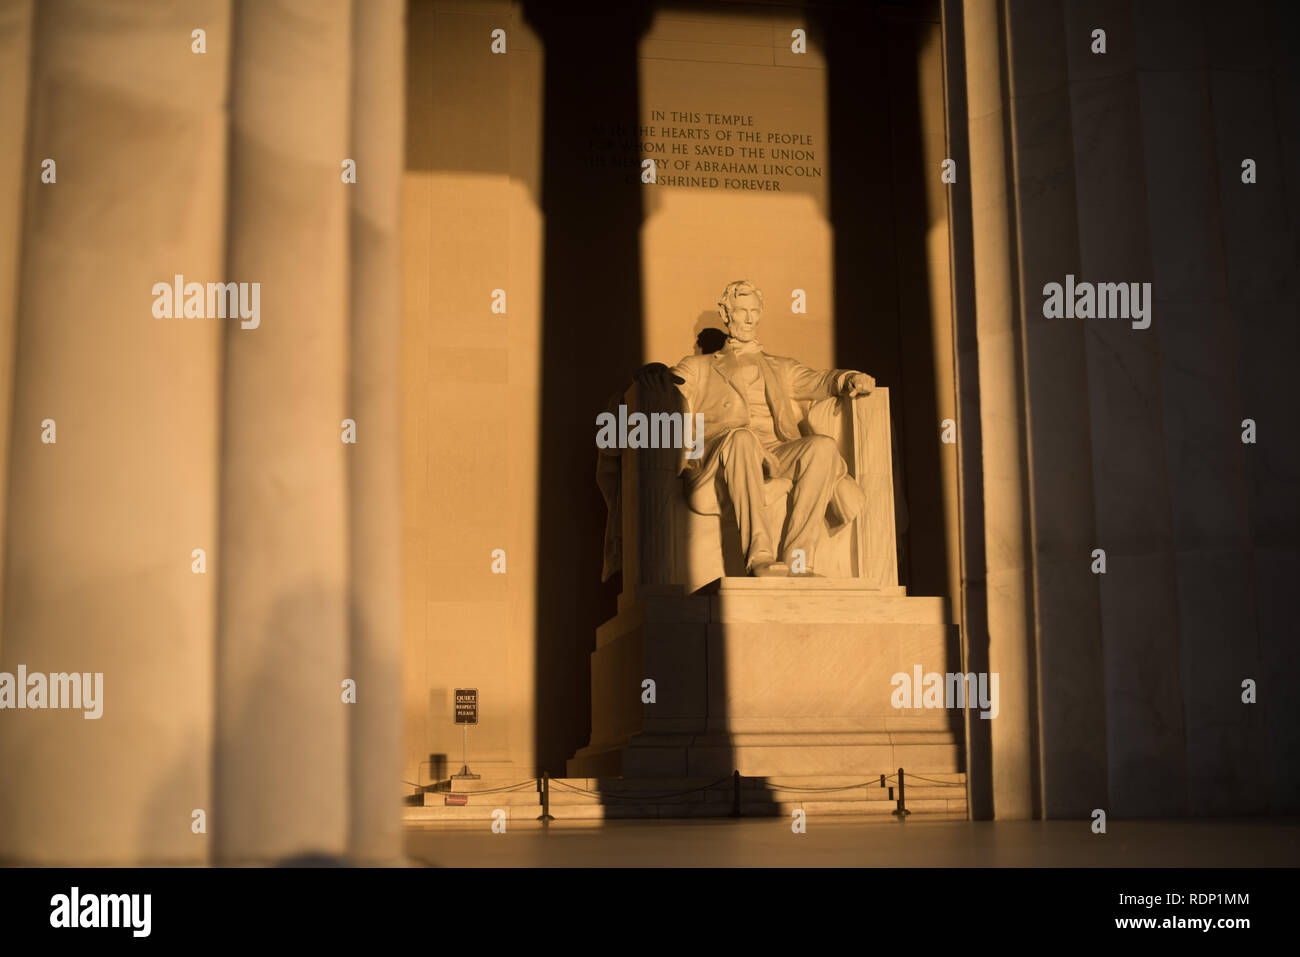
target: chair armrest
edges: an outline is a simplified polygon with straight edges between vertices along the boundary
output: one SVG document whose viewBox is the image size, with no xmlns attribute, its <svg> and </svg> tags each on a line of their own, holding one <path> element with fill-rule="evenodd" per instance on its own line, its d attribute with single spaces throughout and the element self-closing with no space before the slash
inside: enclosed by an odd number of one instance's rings
<svg viewBox="0 0 1300 957">
<path fill-rule="evenodd" d="M 850 419 L 848 466 L 867 502 L 855 535 L 855 572 L 872 587 L 891 588 L 898 585 L 891 426 L 888 388 L 878 387 L 869 394 L 847 399 Z"/>
<path fill-rule="evenodd" d="M 682 461 L 682 449 L 670 448 L 627 448 L 622 451 L 623 592 L 625 596 L 635 595 L 637 586 L 671 584 L 675 576 L 676 519 L 675 508 L 682 495 L 682 484 L 678 477 Z M 681 412 L 683 404 L 681 395 L 675 391 L 669 394 L 643 391 L 634 383 L 623 395 L 627 413 Z"/>
</svg>

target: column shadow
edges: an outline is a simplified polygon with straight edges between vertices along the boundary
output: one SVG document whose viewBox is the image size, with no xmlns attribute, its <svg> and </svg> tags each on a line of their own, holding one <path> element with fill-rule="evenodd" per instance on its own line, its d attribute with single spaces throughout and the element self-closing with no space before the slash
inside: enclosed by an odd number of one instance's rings
<svg viewBox="0 0 1300 957">
<path fill-rule="evenodd" d="M 604 510 L 595 480 L 595 417 L 643 362 L 641 252 L 642 192 L 638 165 L 595 165 L 588 144 L 594 135 L 635 138 L 639 109 L 637 41 L 649 22 L 649 6 L 635 2 L 613 8 L 532 0 L 524 4 L 524 16 L 542 40 L 545 49 L 541 194 L 544 229 L 536 580 L 535 751 L 538 768 L 563 776 L 565 761 L 586 743 L 590 712 L 589 659 L 603 611 L 615 606 L 617 582 L 600 583 Z"/>
</svg>

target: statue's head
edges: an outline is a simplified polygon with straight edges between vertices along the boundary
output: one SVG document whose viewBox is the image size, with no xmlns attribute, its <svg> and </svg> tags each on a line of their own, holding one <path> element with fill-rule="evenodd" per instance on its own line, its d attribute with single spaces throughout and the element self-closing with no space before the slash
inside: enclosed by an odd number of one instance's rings
<svg viewBox="0 0 1300 957">
<path fill-rule="evenodd" d="M 730 336 L 741 341 L 750 341 L 756 338 L 758 325 L 763 309 L 763 298 L 760 290 L 746 279 L 728 283 L 724 290 L 722 298 L 718 301 L 719 313 Z"/>
</svg>

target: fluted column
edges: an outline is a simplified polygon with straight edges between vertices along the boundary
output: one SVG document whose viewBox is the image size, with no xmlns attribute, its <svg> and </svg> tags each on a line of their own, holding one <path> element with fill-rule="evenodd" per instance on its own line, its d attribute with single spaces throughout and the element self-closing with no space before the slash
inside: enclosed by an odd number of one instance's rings
<svg viewBox="0 0 1300 957">
<path fill-rule="evenodd" d="M 1062 0 L 1009 0 L 1004 6 L 1008 106 L 1010 118 L 1018 289 L 1023 339 L 1025 426 L 1027 437 L 1033 601 L 1033 645 L 1029 655 L 1037 681 L 1032 713 L 1038 724 L 1040 812 L 1043 817 L 1087 817 L 1093 808 L 1106 805 L 1107 787 L 1105 690 L 1099 579 L 1091 570 L 1093 549 L 1098 545 L 1094 504 L 1092 434 L 1106 435 L 1105 423 L 1095 430 L 1089 405 L 1088 322 L 1044 317 L 1043 288 L 1049 282 L 1065 283 L 1066 274 L 1080 275 L 1079 223 L 1069 70 L 1070 55 L 1079 45 L 1087 50 L 1088 33 L 1067 29 Z M 1125 279 L 1133 275 L 1126 269 L 1118 275 L 1086 275 L 1083 279 Z M 985 453 L 995 438 L 985 434 Z"/>
<path fill-rule="evenodd" d="M 25 153 L 33 12 L 33 0 L 0 0 L 0 88 L 7 92 L 0 100 L 0 383 L 12 383 L 14 346 L 16 330 L 24 178 L 21 172 L 27 161 Z M 4 540 L 9 458 L 10 420 L 12 393 L 9 388 L 0 388 L 0 584 L 4 573 Z M 3 620 L 3 591 L 0 587 L 0 624 Z"/>
<path fill-rule="evenodd" d="M 1106 551 L 1107 573 L 1095 576 L 1100 588 L 1105 667 L 1104 689 L 1089 712 L 1106 718 L 1107 773 L 1092 776 L 1109 784 L 1095 805 L 1123 817 L 1180 814 L 1186 810 L 1178 615 L 1170 505 L 1170 471 L 1166 460 L 1160 358 L 1165 329 L 1162 286 L 1155 284 L 1155 319 L 1148 329 L 1135 329 L 1126 321 L 1083 321 L 1088 375 L 1087 403 L 1092 433 L 1092 469 L 1097 536 L 1095 545 Z M 1149 176 L 1145 164 L 1133 4 L 1120 0 L 1091 0 L 1066 4 L 1067 52 L 1080 256 L 1076 277 L 1086 281 L 1140 282 L 1153 280 L 1150 219 L 1133 214 L 1147 205 Z M 1092 53 L 1091 30 L 1105 27 L 1109 46 L 1105 55 Z"/>
<path fill-rule="evenodd" d="M 994 817 L 1027 818 L 1034 814 L 1034 688 L 1032 664 L 1032 587 L 1023 391 L 1023 369 L 1019 293 L 1015 283 L 1016 244 L 1012 224 L 1006 102 L 1004 90 L 1002 32 L 998 0 L 969 0 L 964 11 L 966 78 L 969 121 L 970 187 L 974 258 L 975 312 L 980 387 L 986 572 L 987 576 L 988 669 L 1000 675 L 1001 712 L 990 728 Z"/>
<path fill-rule="evenodd" d="M 179 273 L 197 281 L 218 280 L 222 273 L 226 137 L 227 44 L 228 5 L 220 0 L 168 6 L 146 1 L 45 0 L 35 5 L 28 149 L 16 177 L 24 192 L 25 216 L 15 357 L 0 671 L 102 673 L 99 719 L 86 719 L 83 710 L 6 710 L 0 718 L 0 857 L 43 863 L 201 862 L 207 856 L 207 837 L 191 830 L 193 810 L 210 810 L 218 398 L 220 321 L 154 317 L 152 286 Z M 192 53 L 191 30 L 206 28 L 209 54 Z M 208 552 L 207 573 L 194 573 L 192 551 Z M 41 183 L 41 162 L 55 160 L 55 182 Z M 5 138 L 0 154 L 7 175 L 13 150 Z M 53 420 L 53 443 L 41 441 L 46 419 Z M 18 63 L 0 55 L 0 71 L 16 71 Z"/>
<path fill-rule="evenodd" d="M 1257 709 L 1241 702 L 1242 680 L 1260 675 L 1286 674 L 1296 659 L 1268 655 L 1296 643 L 1277 641 L 1257 627 L 1257 595 L 1262 593 L 1252 532 L 1264 515 L 1264 534 L 1290 546 L 1290 559 L 1277 567 L 1295 573 L 1295 427 L 1282 425 L 1274 410 L 1295 406 L 1290 380 L 1297 357 L 1295 235 L 1282 208 L 1295 180 L 1276 150 L 1275 82 L 1269 71 L 1272 37 L 1283 32 L 1262 4 L 1217 10 L 1210 4 L 1174 8 L 1139 4 L 1134 6 L 1141 119 L 1141 148 L 1148 184 L 1145 218 L 1151 223 L 1153 325 L 1160 333 L 1158 364 L 1164 453 L 1168 466 L 1179 647 L 1167 660 L 1181 687 L 1187 813 L 1198 816 L 1269 812 L 1272 778 L 1292 761 L 1286 757 L 1268 774 L 1271 747 L 1265 718 L 1283 696 L 1272 697 Z M 1253 495 L 1250 472 L 1272 458 L 1275 482 L 1290 472 L 1291 488 L 1277 504 Z M 1269 421 L 1269 434 L 1254 446 L 1242 444 L 1241 419 Z M 1241 183 L 1241 160 L 1250 156 L 1267 172 L 1254 185 Z"/>
<path fill-rule="evenodd" d="M 349 484 L 351 612 L 350 676 L 357 681 L 358 695 L 350 727 L 350 855 L 363 860 L 390 860 L 400 854 L 399 784 L 401 759 L 400 678 L 402 652 L 399 619 L 400 600 L 399 343 L 401 311 L 399 234 L 404 112 L 404 0 L 375 0 L 355 5 L 350 155 L 358 164 L 358 181 L 350 190 L 351 293 L 349 411 L 361 430 L 358 445 L 349 448 Z"/>
<path fill-rule="evenodd" d="M 218 649 L 217 844 L 221 861 L 264 860 L 307 851 L 340 854 L 346 850 L 348 826 L 348 714 L 340 692 L 348 674 L 348 459 L 340 424 L 348 413 L 349 194 L 339 175 L 351 144 L 349 117 L 352 8 L 349 0 L 248 1 L 236 5 L 232 65 L 228 279 L 261 284 L 260 325 L 253 330 L 227 325 L 221 486 L 220 621 Z"/>
</svg>

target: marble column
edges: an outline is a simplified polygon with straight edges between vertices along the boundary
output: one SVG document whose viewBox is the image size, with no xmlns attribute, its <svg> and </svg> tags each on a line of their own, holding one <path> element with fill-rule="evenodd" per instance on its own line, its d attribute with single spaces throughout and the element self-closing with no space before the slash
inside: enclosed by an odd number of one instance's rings
<svg viewBox="0 0 1300 957">
<path fill-rule="evenodd" d="M 1018 251 L 1016 268 L 1024 336 L 1025 392 L 1034 597 L 1038 727 L 1043 817 L 1085 817 L 1106 800 L 1106 750 L 1102 636 L 1098 576 L 1091 573 L 1092 551 L 1097 546 L 1084 322 L 1045 317 L 1043 287 L 1050 282 L 1064 283 L 1067 274 L 1079 275 L 1079 221 L 1067 67 L 1072 46 L 1087 41 L 1066 29 L 1060 0 L 1005 3 L 1007 72 L 1009 81 L 1014 202 Z"/>
<path fill-rule="evenodd" d="M 989 731 L 994 817 L 1005 819 L 1032 817 L 1036 808 L 1034 718 L 1036 711 L 1033 659 L 1033 603 L 1023 391 L 1023 348 L 1019 299 L 1014 270 L 1016 253 L 1008 144 L 1008 107 L 1003 68 L 1001 4 L 994 0 L 970 0 L 964 10 L 966 81 L 969 120 L 970 194 L 974 255 L 975 326 L 978 349 L 987 604 L 987 668 L 1000 674 L 1001 712 Z M 982 636 L 968 636 L 968 641 L 982 642 Z"/>
<path fill-rule="evenodd" d="M 358 446 L 343 444 L 342 420 L 356 417 L 349 408 L 349 213 L 352 200 L 339 175 L 352 147 L 349 116 L 353 19 L 350 0 L 247 1 L 235 8 L 232 66 L 228 279 L 261 283 L 261 320 L 257 329 L 226 326 L 223 390 L 219 635 L 217 647 L 216 848 L 221 862 L 272 859 L 307 852 L 343 854 L 348 844 L 348 707 L 342 700 L 343 682 L 352 677 L 349 658 L 349 460 L 375 424 L 357 419 Z M 357 701 L 371 690 L 358 685 Z"/>
<path fill-rule="evenodd" d="M 209 838 L 192 830 L 193 810 L 210 811 L 217 514 L 220 321 L 154 317 L 152 285 L 179 273 L 199 282 L 221 278 L 224 249 L 228 3 L 212 0 L 179 6 L 132 0 L 106 5 L 90 0 L 50 0 L 36 4 L 31 52 L 28 146 L 16 180 L 24 190 L 24 217 L 15 347 L 0 671 L 103 673 L 96 720 L 79 710 L 5 710 L 0 728 L 0 858 L 37 863 L 203 862 Z M 191 30 L 207 29 L 208 54 L 191 53 Z M 0 218 L 0 250 L 11 249 L 13 221 Z M 55 160 L 56 182 L 40 182 L 43 159 Z M 207 571 L 194 573 L 192 551 L 207 551 Z M 54 419 L 54 443 L 41 441 L 45 419 Z M 0 160 L 10 173 L 10 141 L 5 138 Z M 0 56 L 6 74 L 16 68 L 8 56 Z M 22 49 L 7 30 L 9 49 Z"/>
<path fill-rule="evenodd" d="M 1300 667 L 1300 650 L 1293 638 L 1297 604 L 1293 584 L 1300 575 L 1300 452 L 1295 415 L 1281 411 L 1296 408 L 1293 373 L 1300 364 L 1300 264 L 1297 253 L 1300 164 L 1293 150 L 1296 136 L 1299 23 L 1294 6 L 1282 9 L 1265 0 L 1255 0 L 1230 11 L 1207 10 L 1207 35 L 1217 40 L 1208 50 L 1210 101 L 1224 263 L 1235 368 L 1235 405 L 1228 395 L 1227 434 L 1217 450 L 1230 469 L 1238 468 L 1239 497 L 1224 536 L 1220 561 L 1238 560 L 1245 579 L 1242 609 L 1253 610 L 1254 636 L 1239 625 L 1233 630 L 1242 636 L 1232 663 L 1223 668 L 1223 706 L 1218 715 L 1200 714 L 1194 727 L 1204 732 L 1210 722 L 1223 717 L 1232 729 L 1224 743 L 1235 763 L 1233 809 L 1294 814 L 1300 807 L 1300 698 L 1281 689 L 1275 676 L 1294 674 Z M 1269 689 L 1258 697 L 1258 716 L 1240 702 L 1240 683 L 1247 676 Z M 1240 443 L 1240 420 L 1254 418 L 1259 432 L 1254 446 Z M 1242 162 L 1248 156 L 1256 162 L 1256 183 L 1242 183 Z M 1194 806 L 1215 809 L 1214 795 L 1192 792 Z M 1232 738 L 1251 740 L 1245 748 Z"/>
<path fill-rule="evenodd" d="M 973 663 L 983 645 L 980 569 L 970 542 L 985 535 L 988 665 L 1008 688 L 1008 667 L 1038 679 L 1012 682 L 1012 694 L 1037 693 L 1024 720 L 971 738 L 972 781 L 992 776 L 996 815 L 1022 798 L 1025 782 L 1042 789 L 1036 813 L 1075 816 L 1094 804 L 1120 816 L 1288 812 L 1296 807 L 1294 760 L 1300 709 L 1287 693 L 1261 695 L 1258 707 L 1240 701 L 1243 680 L 1292 672 L 1297 662 L 1292 632 L 1300 471 L 1288 378 L 1298 361 L 1296 134 L 1300 89 L 1294 7 L 1258 0 L 1230 9 L 1215 4 L 1105 0 L 1041 3 L 970 0 L 959 15 L 946 4 L 945 24 L 962 21 L 967 102 L 973 219 L 969 240 L 954 216 L 954 246 L 973 257 L 975 321 L 957 323 L 963 442 L 975 435 L 983 471 L 967 469 L 971 448 L 963 449 L 964 636 Z M 1135 329 L 1127 319 L 1043 320 L 1041 286 L 1070 272 L 1084 282 L 1152 283 L 1151 328 Z M 1107 552 L 1106 574 L 1087 574 L 1092 546 Z M 1256 444 L 1242 443 L 1243 418 L 1259 427 Z M 1242 160 L 1256 161 L 1257 182 L 1242 183 Z M 1106 30 L 1106 51 L 1091 49 L 1097 28 Z M 954 294 L 960 312 L 968 308 L 959 283 Z"/>
<path fill-rule="evenodd" d="M 1266 10 L 1263 5 L 1216 14 L 1207 7 L 1157 4 L 1135 8 L 1144 153 L 1148 183 L 1155 298 L 1153 325 L 1160 327 L 1160 367 L 1176 568 L 1188 812 L 1195 815 L 1266 812 L 1270 788 L 1258 771 L 1268 762 L 1262 712 L 1241 703 L 1241 680 L 1263 674 L 1252 578 L 1251 507 L 1246 465 L 1257 452 L 1276 448 L 1276 433 L 1266 445 L 1242 445 L 1240 421 L 1246 416 L 1241 363 L 1244 347 L 1262 348 L 1295 358 L 1294 339 L 1294 251 L 1280 248 L 1288 225 L 1281 218 L 1281 195 L 1273 127 Z M 1240 157 L 1253 154 L 1274 167 L 1273 176 L 1250 187 L 1240 182 Z M 1272 403 L 1295 404 L 1261 383 L 1250 390 L 1263 400 L 1256 417 L 1276 421 Z M 1215 137 L 1222 131 L 1228 136 L 1222 168 Z M 1260 208 L 1271 194 L 1278 209 L 1273 214 Z M 1269 317 L 1268 312 L 1285 311 L 1289 297 L 1292 315 Z"/>
<path fill-rule="evenodd" d="M 0 102 L 0 383 L 12 383 L 13 353 L 16 330 L 23 197 L 25 181 L 23 174 L 27 161 L 25 152 L 33 12 L 33 0 L 0 0 L 0 88 L 7 92 Z M 4 579 L 4 538 L 8 474 L 12 391 L 8 388 L 0 388 L 0 584 Z M 0 623 L 3 619 L 3 591 L 0 587 Z"/>
<path fill-rule="evenodd" d="M 1290 384 L 1293 370 L 1300 366 L 1300 188 L 1295 187 L 1300 178 L 1300 19 L 1293 4 L 1274 0 L 1268 7 L 1272 53 L 1270 71 L 1273 115 L 1262 112 L 1258 80 L 1252 84 L 1250 105 L 1240 115 L 1249 121 L 1238 141 L 1220 131 L 1220 190 L 1238 189 L 1240 173 L 1235 182 L 1225 174 L 1241 169 L 1240 139 L 1264 148 L 1262 166 L 1276 165 L 1279 173 L 1249 205 L 1224 204 L 1232 285 L 1237 286 L 1236 270 L 1267 243 L 1265 282 L 1254 300 L 1235 307 L 1251 335 L 1240 352 L 1243 409 L 1284 409 L 1294 398 Z M 1256 458 L 1247 455 L 1246 470 L 1251 500 L 1253 571 L 1262 674 L 1293 674 L 1300 670 L 1300 647 L 1292 638 L 1296 608 L 1294 582 L 1300 578 L 1300 449 L 1293 416 L 1290 432 L 1270 430 L 1266 444 L 1249 449 L 1264 453 Z M 1272 810 L 1296 814 L 1300 806 L 1300 696 L 1280 694 L 1261 702 L 1269 730 Z M 1231 114 L 1216 104 L 1216 124 L 1230 120 Z M 1231 82 L 1232 72 L 1225 70 L 1218 79 Z M 1289 276 L 1286 286 L 1277 285 L 1279 276 Z M 1216 86 L 1215 103 L 1222 96 Z"/>
<path fill-rule="evenodd" d="M 941 26 L 926 27 L 917 51 L 921 123 L 920 127 L 928 226 L 925 237 L 927 297 L 931 349 L 927 360 L 932 364 L 937 419 L 957 417 L 956 381 L 954 371 L 956 362 L 951 269 L 949 250 L 950 227 L 948 204 L 950 187 L 934 174 L 947 154 L 943 78 L 944 41 Z M 947 588 L 954 612 L 960 600 L 961 552 L 958 495 L 959 470 L 958 457 L 950 446 L 941 446 L 939 481 L 942 492 L 942 519 Z M 932 442 L 936 422 L 931 420 L 929 437 Z"/>
<path fill-rule="evenodd" d="M 400 210 L 404 109 L 404 0 L 374 0 L 355 5 L 350 155 L 358 164 L 358 180 L 350 189 L 351 309 L 350 323 L 349 414 L 363 431 L 357 445 L 349 449 L 349 576 L 351 585 L 350 676 L 357 681 L 358 695 L 349 729 L 349 854 L 356 859 L 385 861 L 400 854 L 400 818 L 393 811 L 400 801 L 401 725 L 399 708 L 402 654 L 399 620 L 400 601 L 399 344 L 401 309 Z"/>
<path fill-rule="evenodd" d="M 0 373 L 13 376 L 12 409 L 0 408 L 11 446 L 6 479 L 0 671 L 102 673 L 102 715 L 87 721 L 82 710 L 6 709 L 0 728 L 0 859 L 37 863 L 268 862 L 309 850 L 385 862 L 398 857 L 397 438 L 398 191 L 401 168 L 403 5 L 330 2 L 155 4 L 58 0 L 37 4 L 0 3 L 0 76 L 11 95 L 0 111 L 0 320 Z M 259 283 L 257 328 L 231 319 L 156 317 L 154 284 L 184 281 Z M 345 158 L 359 163 L 355 186 L 340 179 Z M 357 445 L 342 442 L 344 418 L 357 421 Z M 54 183 L 40 182 L 45 157 L 56 162 Z M 356 705 L 343 700 L 347 680 L 356 682 Z M 193 50 L 195 29 L 205 30 L 203 51 Z"/>
<path fill-rule="evenodd" d="M 960 569 L 953 581 L 959 581 L 960 665 L 962 673 L 987 671 L 988 636 L 985 555 L 978 336 L 976 331 L 971 197 L 969 189 L 950 189 L 946 190 L 952 313 L 953 363 L 955 380 L 954 415 L 959 435 L 955 451 Z M 965 27 L 961 0 L 943 0 L 942 21 L 946 151 L 960 170 L 971 170 L 964 53 Z M 984 820 L 993 817 L 990 722 L 965 712 L 967 801 L 971 819 Z"/>
<path fill-rule="evenodd" d="M 1163 322 L 1140 331 L 1124 321 L 1082 320 L 1085 335 L 1097 544 L 1106 551 L 1107 572 L 1100 576 L 1106 683 L 1094 706 L 1104 716 L 1109 791 L 1097 805 L 1123 817 L 1184 814 L 1186 782 L 1173 534 L 1170 515 L 1170 474 L 1165 451 L 1160 359 Z M 1151 230 L 1146 216 L 1134 215 L 1148 204 L 1148 175 L 1144 160 L 1133 4 L 1120 0 L 1067 3 L 1065 19 L 1080 247 L 1079 278 L 1092 281 L 1143 282 L 1152 280 Z M 1105 55 L 1092 53 L 1091 31 L 1105 27 L 1109 46 Z"/>
</svg>

